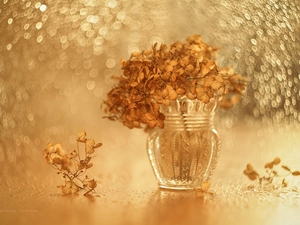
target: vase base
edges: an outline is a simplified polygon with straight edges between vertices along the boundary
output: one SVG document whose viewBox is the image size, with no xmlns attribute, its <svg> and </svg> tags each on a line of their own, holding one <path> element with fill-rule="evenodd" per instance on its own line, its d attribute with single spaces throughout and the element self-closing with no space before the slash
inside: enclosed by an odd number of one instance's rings
<svg viewBox="0 0 300 225">
<path fill-rule="evenodd" d="M 164 184 L 160 184 L 159 182 L 158 186 L 159 184 L 159 188 L 164 189 L 171 190 L 186 191 L 193 190 L 197 188 L 196 186 L 186 185 L 176 185 Z"/>
</svg>

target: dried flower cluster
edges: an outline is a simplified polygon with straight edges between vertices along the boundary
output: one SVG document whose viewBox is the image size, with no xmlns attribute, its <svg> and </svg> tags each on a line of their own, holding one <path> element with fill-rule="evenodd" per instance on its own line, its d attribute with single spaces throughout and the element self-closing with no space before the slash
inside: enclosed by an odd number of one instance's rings
<svg viewBox="0 0 300 225">
<path fill-rule="evenodd" d="M 62 191 L 63 194 L 73 194 L 77 193 L 81 190 L 85 190 L 84 196 L 95 190 L 97 183 L 94 179 L 89 179 L 87 175 L 85 175 L 86 171 L 94 165 L 91 162 L 95 149 L 102 146 L 102 143 L 98 143 L 96 144 L 94 140 L 86 138 L 86 131 L 80 131 L 76 140 L 77 142 L 77 150 L 70 151 L 66 152 L 63 148 L 62 144 L 58 143 L 54 145 L 48 142 L 47 147 L 44 151 L 44 157 L 47 163 L 56 169 L 58 174 L 62 174 L 65 179 L 65 184 L 58 186 Z M 80 152 L 80 144 L 84 144 L 84 150 Z"/>
<path fill-rule="evenodd" d="M 264 167 L 265 169 L 266 175 L 262 176 L 259 175 L 254 169 L 252 165 L 248 164 L 247 165 L 245 171 L 244 169 L 244 174 L 251 180 L 258 180 L 259 184 L 271 184 L 273 181 L 275 177 L 282 177 L 282 175 L 279 175 L 277 171 L 274 168 L 274 166 L 279 165 L 281 162 L 280 158 L 277 157 L 271 162 L 266 163 Z M 289 172 L 283 176 L 285 177 L 289 175 L 298 176 L 300 175 L 300 172 L 296 170 L 297 171 L 292 171 L 288 166 L 282 165 L 281 168 L 287 172 Z M 284 187 L 288 186 L 287 185 L 286 180 L 284 179 L 282 179 L 281 184 Z"/>
<path fill-rule="evenodd" d="M 147 50 L 140 53 L 136 52 L 132 54 L 130 59 L 121 61 L 123 76 L 115 77 L 118 81 L 117 85 L 108 93 L 108 97 L 105 103 L 109 119 L 122 121 L 124 125 L 130 128 L 141 127 L 141 124 L 146 124 L 149 128 L 158 127 L 163 128 L 165 116 L 160 112 L 160 105 L 169 106 L 171 101 L 181 96 L 185 95 L 190 99 L 197 99 L 205 103 L 209 102 L 211 98 L 222 97 L 221 106 L 225 108 L 229 108 L 239 101 L 239 97 L 244 90 L 247 79 L 240 75 L 235 73 L 232 68 L 219 68 L 215 61 L 217 49 L 210 46 L 202 41 L 200 35 L 194 35 L 186 39 L 186 43 L 176 42 L 168 48 L 164 43 L 158 48 L 156 43 L 151 50 Z"/>
</svg>

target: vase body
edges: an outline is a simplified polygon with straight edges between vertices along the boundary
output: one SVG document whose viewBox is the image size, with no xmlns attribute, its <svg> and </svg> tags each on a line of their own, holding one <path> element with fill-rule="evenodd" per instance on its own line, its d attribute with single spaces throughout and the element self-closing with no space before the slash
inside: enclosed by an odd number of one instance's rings
<svg viewBox="0 0 300 225">
<path fill-rule="evenodd" d="M 161 108 L 161 112 L 165 115 L 165 126 L 163 129 L 157 128 L 153 129 L 150 133 L 147 140 L 147 145 L 148 155 L 159 185 L 162 188 L 183 190 L 188 189 L 200 188 L 202 183 L 209 180 L 216 166 L 220 151 L 220 140 L 213 124 L 214 113 L 219 101 L 212 99 L 209 103 L 205 104 L 198 100 L 191 100 L 185 97 L 182 97 L 171 102 L 170 106 Z"/>
</svg>

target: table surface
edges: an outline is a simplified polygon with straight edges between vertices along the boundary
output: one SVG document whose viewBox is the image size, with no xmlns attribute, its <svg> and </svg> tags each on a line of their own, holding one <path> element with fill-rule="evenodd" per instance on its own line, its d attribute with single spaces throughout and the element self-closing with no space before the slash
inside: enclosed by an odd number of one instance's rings
<svg viewBox="0 0 300 225">
<path fill-rule="evenodd" d="M 77 195 L 62 195 L 56 187 L 62 180 L 56 176 L 52 168 L 46 169 L 42 173 L 46 173 L 48 178 L 35 178 L 26 182 L 20 178 L 20 182 L 16 181 L 7 182 L 0 186 L 0 224 L 53 224 L 57 223 L 72 224 L 192 224 L 233 225 L 238 224 L 272 225 L 287 224 L 293 225 L 300 223 L 300 197 L 299 184 L 300 178 L 287 176 L 288 187 L 282 188 L 274 181 L 274 186 L 260 186 L 255 182 L 250 181 L 243 173 L 246 163 L 252 163 L 258 171 L 264 171 L 263 166 L 267 159 L 271 160 L 276 156 L 282 156 L 282 161 L 296 169 L 299 161 L 297 130 L 262 132 L 251 131 L 242 126 L 237 126 L 227 130 L 221 131 L 222 145 L 222 151 L 217 168 L 211 180 L 210 192 L 202 196 L 193 191 L 171 191 L 159 189 L 145 151 L 135 150 L 144 146 L 144 136 L 130 140 L 132 151 L 122 149 L 98 154 L 99 161 L 94 171 L 99 184 L 95 194 L 89 196 Z M 56 177 L 52 180 L 48 177 Z"/>
</svg>

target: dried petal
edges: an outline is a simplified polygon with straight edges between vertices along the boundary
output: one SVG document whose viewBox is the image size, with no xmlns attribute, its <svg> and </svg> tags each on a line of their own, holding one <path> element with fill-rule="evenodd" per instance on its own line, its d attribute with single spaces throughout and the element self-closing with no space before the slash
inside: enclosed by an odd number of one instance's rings
<svg viewBox="0 0 300 225">
<path fill-rule="evenodd" d="M 94 151 L 95 141 L 91 139 L 87 139 L 86 142 L 85 150 L 87 154 L 92 154 L 95 150 Z"/>
<path fill-rule="evenodd" d="M 102 143 L 98 143 L 93 147 L 96 148 L 103 146 L 102 145 Z"/>
<path fill-rule="evenodd" d="M 57 157 L 53 157 L 55 158 L 52 158 L 52 162 L 56 164 L 60 164 L 59 165 L 63 163 L 63 162 L 62 158 Z"/>
<path fill-rule="evenodd" d="M 187 95 L 188 98 L 192 100 L 194 100 L 196 98 L 195 95 L 189 92 Z"/>
<path fill-rule="evenodd" d="M 214 81 L 214 78 L 211 76 L 207 76 L 204 81 L 204 86 L 207 87 L 211 87 Z"/>
<path fill-rule="evenodd" d="M 138 52 L 132 52 L 131 55 L 131 57 L 139 57 L 140 55 L 140 53 Z"/>
<path fill-rule="evenodd" d="M 78 136 L 77 141 L 81 141 L 81 142 L 85 141 L 86 137 L 86 132 L 83 130 L 78 132 Z"/>
<path fill-rule="evenodd" d="M 169 72 L 173 71 L 173 66 L 172 65 L 168 65 L 165 67 L 165 71 L 168 72 Z"/>
<path fill-rule="evenodd" d="M 87 186 L 92 189 L 96 188 L 97 186 L 97 182 L 93 179 L 94 180 L 90 180 L 87 182 Z"/>
<path fill-rule="evenodd" d="M 148 122 L 148 124 L 149 128 L 153 128 L 157 125 L 157 121 L 156 120 L 152 120 Z"/>
<path fill-rule="evenodd" d="M 221 82 L 220 82 L 216 80 L 215 79 L 211 85 L 212 89 L 217 90 L 222 86 Z"/>
<path fill-rule="evenodd" d="M 274 165 L 278 165 L 281 161 L 280 158 L 276 157 L 275 159 L 274 157 L 273 163 Z"/>
<path fill-rule="evenodd" d="M 291 175 L 298 176 L 300 175 L 300 172 L 299 171 L 295 171 L 291 173 L 293 174 Z"/>
<path fill-rule="evenodd" d="M 290 172 L 291 170 L 288 166 L 282 165 L 282 168 Z"/>
<path fill-rule="evenodd" d="M 249 175 L 248 173 L 248 178 L 251 180 L 256 180 L 258 177 L 259 176 L 255 173 L 250 173 Z"/>
<path fill-rule="evenodd" d="M 72 181 L 67 181 L 65 185 L 66 186 L 63 186 L 61 187 L 63 195 L 64 194 L 74 194 L 78 193 L 79 189 L 79 187 Z"/>
<path fill-rule="evenodd" d="M 92 167 L 93 165 L 93 163 L 90 163 L 86 165 L 86 169 L 88 169 Z"/>
<path fill-rule="evenodd" d="M 176 91 L 177 94 L 180 95 L 184 95 L 186 92 L 187 91 L 183 88 L 178 88 Z"/>
<path fill-rule="evenodd" d="M 133 82 L 130 84 L 133 88 L 134 87 L 138 86 L 138 82 Z"/>
<path fill-rule="evenodd" d="M 210 189 L 210 182 L 209 181 L 206 181 L 202 182 L 201 186 L 201 190 L 205 192 L 208 191 L 209 187 Z"/>
<path fill-rule="evenodd" d="M 265 168 L 267 168 L 272 169 L 274 164 L 272 162 L 270 163 L 266 163 L 264 167 Z"/>
<path fill-rule="evenodd" d="M 145 116 L 148 121 L 155 120 L 156 119 L 154 115 L 150 113 L 146 113 Z"/>
<path fill-rule="evenodd" d="M 187 56 L 183 57 L 179 62 L 179 64 L 183 67 L 187 66 L 189 63 L 189 57 Z"/>
<path fill-rule="evenodd" d="M 185 71 L 188 75 L 189 74 L 194 71 L 194 66 L 191 64 L 190 64 L 186 66 Z"/>
<path fill-rule="evenodd" d="M 167 84 L 166 89 L 167 89 L 169 94 L 169 98 L 172 100 L 175 100 L 177 98 L 177 94 L 175 90 L 174 90 L 172 86 L 168 85 Z"/>
</svg>

